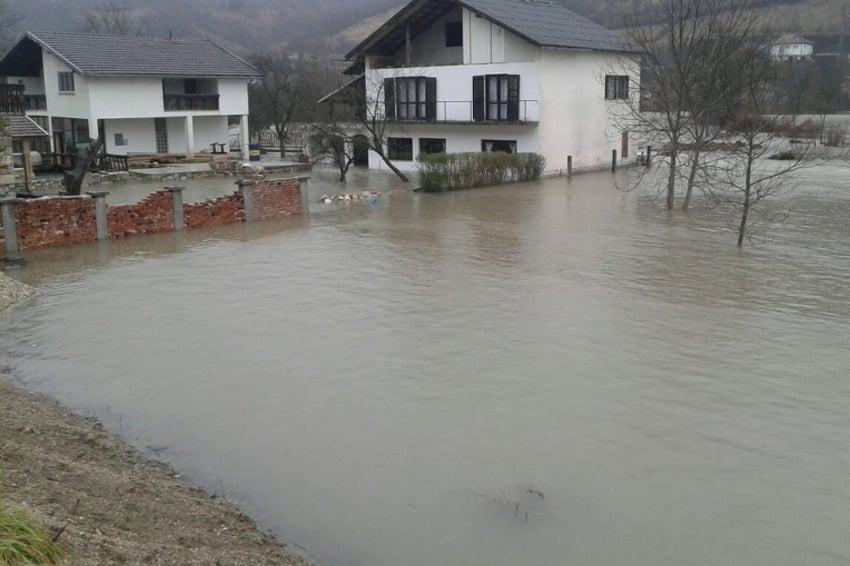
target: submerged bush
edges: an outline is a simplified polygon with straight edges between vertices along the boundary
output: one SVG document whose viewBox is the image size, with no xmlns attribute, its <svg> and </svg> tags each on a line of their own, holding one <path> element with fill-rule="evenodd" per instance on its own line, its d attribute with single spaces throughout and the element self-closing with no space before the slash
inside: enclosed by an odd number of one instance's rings
<svg viewBox="0 0 850 566">
<path fill-rule="evenodd" d="M 38 527 L 33 519 L 21 512 L 8 512 L 0 507 L 0 564 L 7 566 L 51 565 L 56 564 L 65 557 L 65 551 L 60 547 Z"/>
<path fill-rule="evenodd" d="M 429 192 L 449 191 L 464 188 L 492 185 L 509 182 L 527 181 L 539 178 L 545 167 L 545 158 L 535 153 L 518 153 L 512 154 L 501 152 L 482 152 L 478 153 L 434 154 L 419 157 L 420 178 L 423 190 Z"/>
</svg>

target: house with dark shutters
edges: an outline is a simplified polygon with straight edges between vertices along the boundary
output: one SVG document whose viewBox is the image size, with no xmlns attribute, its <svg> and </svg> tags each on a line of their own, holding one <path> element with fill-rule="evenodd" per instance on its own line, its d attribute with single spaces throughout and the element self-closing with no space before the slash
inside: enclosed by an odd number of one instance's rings
<svg viewBox="0 0 850 566">
<path fill-rule="evenodd" d="M 624 160 L 635 156 L 629 132 L 621 130 L 616 116 L 623 113 L 625 102 L 639 87 L 639 60 L 636 52 L 620 36 L 554 2 L 535 0 L 413 0 L 346 55 L 351 62 L 348 73 L 356 75 L 366 94 L 366 102 L 388 121 L 387 154 L 399 169 L 415 169 L 418 155 L 437 152 L 457 153 L 482 151 L 537 152 L 547 158 L 547 170 L 564 169 L 568 154 L 577 168 L 609 165 L 613 149 Z M 374 153 L 368 161 L 373 168 L 387 167 Z"/>
<path fill-rule="evenodd" d="M 236 55 L 208 40 L 123 37 L 53 32 L 27 32 L 0 60 L 0 90 L 19 97 L 22 111 L 48 135 L 46 143 L 52 153 L 67 153 L 102 134 L 109 154 L 150 153 L 173 153 L 191 156 L 196 152 L 213 150 L 228 142 L 228 123 L 241 125 L 244 157 L 248 158 L 248 82 L 262 76 L 258 70 Z"/>
</svg>

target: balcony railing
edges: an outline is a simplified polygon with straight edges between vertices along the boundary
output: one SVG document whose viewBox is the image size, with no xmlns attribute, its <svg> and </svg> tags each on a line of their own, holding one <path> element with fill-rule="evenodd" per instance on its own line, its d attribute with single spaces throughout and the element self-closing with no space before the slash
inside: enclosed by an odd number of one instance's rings
<svg viewBox="0 0 850 566">
<path fill-rule="evenodd" d="M 0 84 L 0 114 L 24 114 L 25 110 L 24 95 L 24 85 L 18 85 Z"/>
<path fill-rule="evenodd" d="M 219 110 L 219 94 L 164 94 L 164 105 L 165 111 L 215 111 Z"/>
<path fill-rule="evenodd" d="M 474 103 L 471 99 L 465 101 L 436 101 L 436 115 L 433 120 L 397 117 L 399 113 L 390 121 L 399 122 L 421 123 L 434 122 L 465 124 L 469 123 L 480 124 L 536 124 L 539 120 L 539 100 L 522 100 L 518 101 L 517 115 L 508 119 L 509 113 L 504 103 L 485 106 L 483 113 L 483 119 L 475 120 Z"/>
<path fill-rule="evenodd" d="M 34 111 L 47 110 L 47 100 L 46 95 L 24 95 L 24 102 L 25 110 L 30 111 Z"/>
</svg>

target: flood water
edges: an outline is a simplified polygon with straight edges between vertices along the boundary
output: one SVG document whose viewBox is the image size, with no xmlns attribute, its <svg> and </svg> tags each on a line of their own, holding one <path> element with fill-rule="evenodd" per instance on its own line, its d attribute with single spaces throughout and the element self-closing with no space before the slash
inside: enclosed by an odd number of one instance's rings
<svg viewBox="0 0 850 566">
<path fill-rule="evenodd" d="M 326 566 L 581 564 L 596 565 L 847 565 L 850 561 L 850 238 L 848 168 L 832 164 L 807 173 L 806 182 L 773 205 L 792 212 L 784 223 L 766 226 L 760 243 L 740 253 L 718 212 L 664 213 L 659 202 L 614 189 L 610 173 L 437 195 L 390 191 L 391 177 L 357 172 L 354 180 L 386 191 L 377 204 L 315 205 L 310 218 L 29 253 L 29 265 L 13 275 L 40 285 L 42 293 L 32 304 L 0 316 L 0 355 L 19 381 L 84 413 L 97 415 L 124 438 L 172 463 L 194 482 L 235 500 L 264 525 Z M 310 192 L 332 192 L 331 174 L 318 173 Z"/>
</svg>

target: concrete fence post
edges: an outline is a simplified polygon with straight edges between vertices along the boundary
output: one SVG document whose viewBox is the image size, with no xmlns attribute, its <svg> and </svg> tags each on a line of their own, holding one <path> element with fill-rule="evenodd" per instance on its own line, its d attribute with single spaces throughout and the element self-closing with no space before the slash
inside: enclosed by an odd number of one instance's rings
<svg viewBox="0 0 850 566">
<path fill-rule="evenodd" d="M 106 197 L 109 193 L 109 191 L 88 191 L 85 193 L 95 200 L 96 226 L 96 238 L 101 241 L 108 239 L 107 212 Z"/>
<path fill-rule="evenodd" d="M 651 164 L 652 154 L 652 146 L 648 144 L 647 148 L 646 157 L 646 167 L 649 168 Z"/>
<path fill-rule="evenodd" d="M 184 215 L 184 206 L 183 192 L 186 187 L 180 186 L 176 186 L 172 187 L 165 187 L 165 189 L 171 193 L 173 201 L 174 231 L 179 231 L 184 230 L 185 226 Z"/>
<path fill-rule="evenodd" d="M 572 177 L 573 161 L 573 156 L 568 154 L 567 159 L 567 177 L 570 178 Z"/>
<path fill-rule="evenodd" d="M 0 214 L 2 219 L 5 243 L 6 262 L 16 262 L 22 259 L 19 248 L 17 238 L 15 214 L 15 206 L 18 199 L 14 198 L 0 199 Z"/>
<path fill-rule="evenodd" d="M 616 150 L 612 150 L 612 158 L 611 169 L 612 173 L 616 173 L 617 163 L 617 150 L 615 149 Z"/>
<path fill-rule="evenodd" d="M 301 210 L 303 215 L 309 215 L 309 177 L 300 177 L 296 180 L 298 180 L 300 187 L 301 206 Z"/>
<path fill-rule="evenodd" d="M 255 183 L 254 181 L 246 180 L 236 181 L 243 199 L 243 204 L 245 212 L 245 222 L 254 222 L 253 188 Z"/>
</svg>

